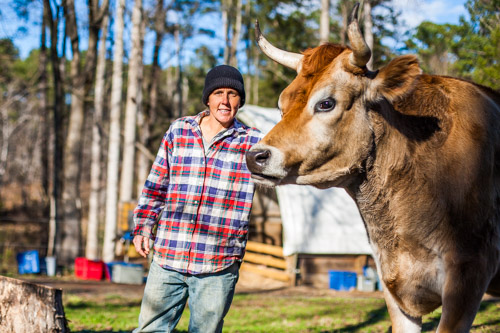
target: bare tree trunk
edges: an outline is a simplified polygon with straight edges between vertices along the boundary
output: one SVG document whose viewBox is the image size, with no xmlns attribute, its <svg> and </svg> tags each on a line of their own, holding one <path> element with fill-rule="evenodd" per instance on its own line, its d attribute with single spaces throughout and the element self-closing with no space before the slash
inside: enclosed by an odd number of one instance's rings
<svg viewBox="0 0 500 333">
<path fill-rule="evenodd" d="M 57 44 L 58 46 L 58 34 L 59 16 L 58 12 L 61 7 L 56 7 L 57 13 L 53 13 L 50 0 L 44 0 L 44 14 L 50 30 L 51 49 L 50 54 L 50 59 L 52 66 L 53 81 L 54 91 L 52 109 L 53 107 L 53 117 L 52 115 L 54 137 L 53 144 L 53 157 L 52 170 L 53 174 L 52 179 L 52 191 L 50 209 L 49 230 L 49 234 L 47 255 L 52 257 L 55 253 L 56 233 L 60 227 L 61 219 L 61 210 L 60 206 L 61 200 L 62 181 L 61 172 L 63 168 L 63 161 L 62 157 L 63 147 L 63 142 L 64 100 L 64 90 L 62 78 L 60 59 L 58 55 Z"/>
<path fill-rule="evenodd" d="M 256 47 L 253 47 L 254 53 L 253 59 L 254 63 L 254 70 L 255 70 L 253 82 L 252 93 L 252 104 L 257 105 L 258 105 L 259 101 L 259 71 L 259 57 L 260 53 Z"/>
<path fill-rule="evenodd" d="M 58 258 L 64 265 L 68 265 L 79 255 L 81 247 L 80 204 L 79 178 L 80 172 L 80 157 L 84 115 L 84 89 L 80 64 L 79 38 L 77 30 L 77 26 L 74 2 L 73 0 L 65 0 L 65 13 L 67 21 L 67 31 L 71 42 L 72 54 L 72 59 L 70 65 L 71 89 L 71 105 L 67 136 L 64 151 L 64 167 L 63 171 L 64 179 L 62 198 L 64 214 L 64 223 L 59 231 L 61 234 L 61 242 L 58 249 Z"/>
<path fill-rule="evenodd" d="M 160 81 L 160 73 L 159 56 L 162 43 L 165 32 L 166 10 L 163 0 L 157 2 L 155 11 L 154 28 L 156 35 L 149 84 L 147 91 L 149 92 L 149 102 L 146 109 L 141 109 L 138 115 L 138 123 L 139 145 L 145 149 L 148 145 L 151 135 L 149 126 L 155 122 L 157 112 Z M 137 197 L 139 197 L 147 177 L 151 163 L 147 155 L 140 149 L 137 158 Z M 171 71 L 168 67 L 166 71 L 167 78 L 166 87 L 167 92 L 170 98 L 172 92 Z"/>
<path fill-rule="evenodd" d="M 7 83 L 0 99 L 0 131 L 1 135 L 0 152 L 0 189 L 2 186 L 7 173 L 7 166 L 11 145 L 16 142 L 11 142 L 16 131 L 22 129 L 25 134 L 29 134 L 28 129 L 21 128 L 26 122 L 32 118 L 33 110 L 33 103 L 27 103 L 18 113 L 14 120 L 12 116 L 15 107 L 15 103 L 21 99 L 25 98 L 30 93 L 22 93 L 18 92 L 18 88 L 15 83 Z M 21 164 L 25 166 L 20 170 L 20 175 L 23 179 L 29 177 L 28 168 L 34 164 L 29 161 L 25 161 Z M 33 145 L 29 145 L 28 149 L 33 149 L 36 143 L 36 139 L 31 138 L 27 141 L 33 142 Z M 29 159 L 32 157 L 32 153 L 28 152 L 26 157 Z M 26 180 L 24 179 L 20 182 L 22 186 L 27 181 Z M 32 122 L 38 123 L 35 118 Z M 24 196 L 22 200 L 26 200 Z"/>
<path fill-rule="evenodd" d="M 182 81 L 182 104 L 185 105 L 186 105 L 188 101 L 189 89 L 189 83 L 187 77 L 183 76 Z"/>
<path fill-rule="evenodd" d="M 86 258 L 96 261 L 99 257 L 98 233 L 99 219 L 99 209 L 100 211 L 99 199 L 101 188 L 101 131 L 101 127 L 103 116 L 103 107 L 105 99 L 105 76 L 106 54 L 106 40 L 109 14 L 107 12 L 103 19 L 103 24 L 97 61 L 93 119 L 92 128 L 91 159 L 91 171 L 89 205 L 88 222 L 86 248 Z"/>
<path fill-rule="evenodd" d="M 373 67 L 373 50 L 374 46 L 373 29 L 373 25 L 371 11 L 372 7 L 371 6 L 370 0 L 365 0 L 363 9 L 364 21 L 364 37 L 367 44 L 372 51 L 372 56 L 366 65 L 368 69 L 372 69 Z"/>
<path fill-rule="evenodd" d="M 348 5 L 345 0 L 341 0 L 340 5 L 341 8 L 342 24 L 340 35 L 341 41 L 339 42 L 343 45 L 346 45 L 347 29 L 348 23 Z"/>
<path fill-rule="evenodd" d="M 328 43 L 329 39 L 329 33 L 330 25 L 329 23 L 330 17 L 329 13 L 330 9 L 330 0 L 321 0 L 321 4 L 320 25 L 320 44 Z"/>
<path fill-rule="evenodd" d="M 139 83 L 139 88 L 137 96 L 137 103 L 139 107 L 137 111 L 137 122 L 138 127 L 145 125 L 138 120 L 141 116 L 144 120 L 144 105 L 143 98 L 144 100 L 143 89 L 144 79 L 143 74 L 144 76 L 143 63 L 143 53 L 141 53 L 141 70 L 139 73 L 140 75 L 138 79 Z M 136 158 L 136 170 L 137 184 L 143 185 L 145 181 L 144 174 L 147 178 L 147 171 L 140 170 L 139 158 Z M 141 49 L 144 50 L 144 37 L 146 29 L 146 20 L 142 20 L 141 25 Z M 136 197 L 137 199 L 141 193 L 136 191 Z M 136 140 L 135 144 L 137 147 L 138 142 Z M 149 131 L 148 136 L 147 140 L 149 140 Z M 143 154 L 139 154 L 139 156 Z"/>
<path fill-rule="evenodd" d="M 151 161 L 149 160 L 148 155 L 140 149 L 137 158 L 137 183 L 136 192 L 138 197 L 140 196 L 143 187 L 148 175 L 149 170 L 151 165 Z M 139 145 L 145 149 L 146 145 L 144 144 L 149 140 L 150 134 L 149 124 L 143 111 L 138 116 L 139 138 Z"/>
<path fill-rule="evenodd" d="M 163 4 L 163 0 L 157 2 L 155 13 L 155 21 L 154 26 L 156 37 L 154 46 L 149 90 L 149 102 L 148 107 L 144 112 L 153 118 L 155 114 L 156 116 L 158 102 L 160 74 L 161 70 L 159 63 L 159 56 L 162 43 L 165 33 L 166 9 Z M 170 81 L 169 69 L 167 69 L 167 91 L 171 93 L 171 87 L 172 83 Z M 141 143 L 145 145 L 147 143 L 141 140 Z"/>
<path fill-rule="evenodd" d="M 10 111 L 10 109 L 4 105 L 0 105 L 0 124 L 2 125 L 1 129 L 2 139 L 0 147 L 0 185 L 2 185 L 5 175 L 7 168 L 7 161 L 9 149 L 9 139 L 11 132 L 8 115 Z M 7 103 L 1 103 L 6 105 Z"/>
<path fill-rule="evenodd" d="M 235 22 L 233 28 L 233 33 L 230 52 L 230 59 L 229 64 L 234 67 L 238 67 L 237 53 L 237 49 L 240 38 L 240 34 L 242 22 L 242 0 L 236 0 L 236 13 Z"/>
<path fill-rule="evenodd" d="M 181 46 L 180 33 L 179 26 L 176 26 L 176 29 L 174 33 L 174 37 L 176 42 L 176 50 L 177 62 L 178 62 L 175 75 L 176 79 L 176 92 L 174 96 L 174 107 L 176 110 L 175 117 L 177 118 L 182 117 L 183 113 L 183 107 L 182 103 L 183 99 L 182 94 L 182 69 L 181 65 L 182 61 L 181 56 Z"/>
<path fill-rule="evenodd" d="M 222 23 L 222 27 L 224 46 L 224 52 L 223 56 L 225 65 L 226 64 L 228 64 L 230 55 L 229 50 L 229 33 L 228 35 L 229 27 L 229 20 L 228 11 L 230 6 L 228 2 L 232 0 L 221 0 L 221 7 Z"/>
<path fill-rule="evenodd" d="M 165 88 L 167 95 L 169 101 L 173 104 L 174 97 L 175 93 L 175 79 L 174 75 L 175 75 L 173 67 L 168 67 L 166 70 L 166 88 Z"/>
<path fill-rule="evenodd" d="M 80 193 L 81 155 L 83 136 L 83 128 L 85 112 L 85 98 L 88 94 L 95 74 L 95 70 L 98 36 L 104 12 L 96 13 L 99 8 L 97 0 L 88 1 L 89 19 L 89 29 L 88 46 L 84 70 L 82 71 L 80 60 L 79 41 L 74 0 L 67 0 L 63 2 L 67 23 L 67 30 L 71 43 L 72 52 L 71 69 L 71 109 L 64 155 L 64 181 L 62 197 L 64 213 L 64 223 L 60 233 L 60 239 L 58 260 L 62 263 L 68 265 L 82 252 L 81 225 L 81 204 Z M 108 1 L 104 0 L 101 6 L 107 10 Z"/>
<path fill-rule="evenodd" d="M 127 202 L 132 200 L 135 163 L 135 152 L 136 130 L 137 117 L 138 111 L 141 107 L 138 98 L 142 91 L 142 43 L 141 29 L 142 21 L 142 0 L 135 0 L 135 4 L 132 15 L 132 37 L 131 35 L 132 47 L 129 63 L 128 77 L 124 127 L 124 142 L 122 168 L 120 190 L 120 202 Z"/>
<path fill-rule="evenodd" d="M 252 80 L 251 69 L 253 49 L 253 39 L 249 38 L 246 38 L 246 49 L 245 47 L 246 54 L 246 58 L 247 74 L 245 80 L 245 84 L 247 91 L 247 99 L 249 103 L 253 100 L 253 93 L 251 90 L 252 84 Z M 251 1 L 247 0 L 245 6 L 244 13 L 244 17 L 251 17 Z M 245 24 L 248 35 L 250 38 L 252 29 L 252 24 L 251 20 L 246 20 Z"/>
<path fill-rule="evenodd" d="M 114 254 L 117 224 L 118 182 L 120 151 L 120 118 L 122 98 L 123 76 L 123 36 L 124 22 L 125 0 L 117 0 L 115 19 L 115 26 L 113 66 L 110 117 L 109 144 L 108 153 L 107 180 L 106 193 L 107 191 L 105 229 L 103 249 L 103 261 L 110 262 L 114 260 Z"/>
<path fill-rule="evenodd" d="M 43 124 L 42 126 L 43 130 L 43 137 L 41 145 L 42 184 L 44 194 L 48 199 L 50 192 L 49 160 L 50 122 L 48 107 L 48 91 L 47 68 L 48 61 L 47 54 L 47 44 L 46 37 L 47 21 L 45 13 L 43 11 L 42 13 L 41 45 L 39 59 L 40 87 L 41 98 L 40 101 L 41 116 Z"/>
</svg>

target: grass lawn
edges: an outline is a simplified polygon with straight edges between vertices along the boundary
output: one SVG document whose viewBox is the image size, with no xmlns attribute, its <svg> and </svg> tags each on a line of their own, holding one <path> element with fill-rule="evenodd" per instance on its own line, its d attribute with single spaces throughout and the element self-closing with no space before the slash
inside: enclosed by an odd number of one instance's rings
<svg viewBox="0 0 500 333">
<path fill-rule="evenodd" d="M 224 332 L 259 332 L 264 333 L 281 332 L 285 333 L 306 332 L 386 332 L 390 326 L 390 320 L 383 300 L 374 298 L 307 297 L 301 296 L 279 296 L 262 294 L 236 295 L 231 308 L 225 320 Z M 72 295 L 64 295 L 64 308 L 72 332 L 130 332 L 136 325 L 140 307 L 140 299 L 127 299 L 122 296 L 109 295 L 98 301 L 83 298 Z M 500 301 L 483 301 L 471 332 L 500 332 Z M 440 309 L 424 318 L 423 332 L 433 332 L 436 328 L 441 314 Z M 178 333 L 187 333 L 189 313 L 187 308 L 177 328 Z"/>
</svg>

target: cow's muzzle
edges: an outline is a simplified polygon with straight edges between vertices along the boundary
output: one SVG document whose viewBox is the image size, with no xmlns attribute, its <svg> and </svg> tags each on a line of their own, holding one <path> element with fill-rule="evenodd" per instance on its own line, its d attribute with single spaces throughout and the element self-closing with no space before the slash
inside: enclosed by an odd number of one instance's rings
<svg viewBox="0 0 500 333">
<path fill-rule="evenodd" d="M 246 153 L 246 160 L 248 169 L 252 172 L 252 177 L 257 184 L 264 186 L 270 187 L 278 185 L 282 178 L 269 172 L 269 167 L 272 156 L 271 150 L 264 148 L 257 148 L 255 147 Z"/>
<path fill-rule="evenodd" d="M 268 161 L 271 156 L 271 151 L 267 149 L 253 149 L 248 151 L 246 155 L 246 160 L 248 169 L 253 173 L 258 174 L 262 173 L 268 163 Z"/>
</svg>

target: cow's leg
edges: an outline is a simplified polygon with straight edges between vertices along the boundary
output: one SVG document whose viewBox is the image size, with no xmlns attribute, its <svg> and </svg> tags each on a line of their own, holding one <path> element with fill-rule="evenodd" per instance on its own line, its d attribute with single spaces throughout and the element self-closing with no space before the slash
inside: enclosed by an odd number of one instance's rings
<svg viewBox="0 0 500 333">
<path fill-rule="evenodd" d="M 410 316 L 403 312 L 397 304 L 392 295 L 384 285 L 383 292 L 384 290 L 384 296 L 392 324 L 392 333 L 421 333 L 422 317 L 415 318 Z"/>
<path fill-rule="evenodd" d="M 467 268 L 461 267 L 457 267 L 447 272 L 443 290 L 442 303 L 442 315 L 438 326 L 437 333 L 445 333 L 452 332 L 456 333 L 465 332 L 469 332 L 479 307 L 486 288 L 486 284 L 484 277 L 486 274 L 481 273 L 481 269 L 477 267 L 475 269 L 470 266 Z"/>
</svg>

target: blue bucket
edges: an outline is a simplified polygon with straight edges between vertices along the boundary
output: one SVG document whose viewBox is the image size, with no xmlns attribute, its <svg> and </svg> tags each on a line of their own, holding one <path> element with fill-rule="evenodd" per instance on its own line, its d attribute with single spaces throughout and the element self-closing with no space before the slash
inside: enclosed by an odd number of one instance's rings
<svg viewBox="0 0 500 333">
<path fill-rule="evenodd" d="M 39 255 L 37 250 L 33 250 L 29 251 L 23 252 L 17 254 L 16 258 L 18 263 L 18 268 L 19 274 L 29 274 L 40 273 L 40 266 Z"/>
</svg>

